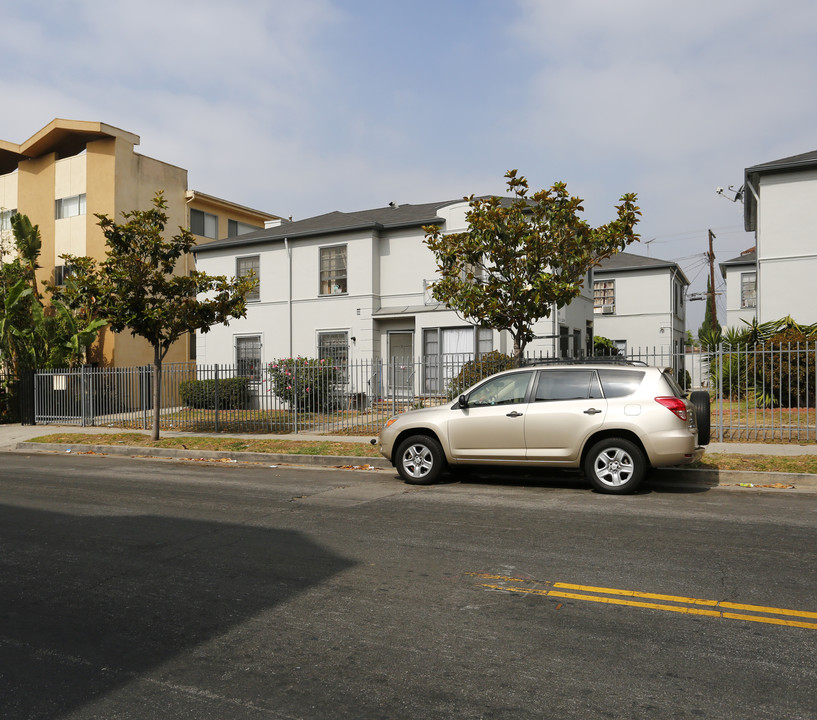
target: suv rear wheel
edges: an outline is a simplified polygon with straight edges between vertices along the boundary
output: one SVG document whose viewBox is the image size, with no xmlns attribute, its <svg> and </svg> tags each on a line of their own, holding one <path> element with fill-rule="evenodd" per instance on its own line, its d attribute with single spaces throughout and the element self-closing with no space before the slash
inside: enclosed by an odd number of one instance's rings
<svg viewBox="0 0 817 720">
<path fill-rule="evenodd" d="M 399 444 L 395 458 L 395 464 L 398 472 L 406 483 L 417 485 L 430 485 L 438 479 L 445 465 L 444 453 L 441 446 L 437 440 L 427 436 L 417 435 L 409 437 Z"/>
<path fill-rule="evenodd" d="M 592 446 L 585 457 L 583 470 L 593 487 L 600 492 L 614 494 L 622 494 L 634 491 L 644 478 L 647 468 L 647 462 L 644 454 L 638 446 L 626 439 L 613 437 L 601 440 Z"/>
</svg>

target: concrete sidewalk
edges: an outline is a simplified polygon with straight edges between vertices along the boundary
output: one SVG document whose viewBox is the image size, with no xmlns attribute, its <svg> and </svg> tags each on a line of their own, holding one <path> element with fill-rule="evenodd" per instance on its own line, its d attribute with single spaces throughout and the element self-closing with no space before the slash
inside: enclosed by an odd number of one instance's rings
<svg viewBox="0 0 817 720">
<path fill-rule="evenodd" d="M 0 451 L 14 450 L 17 444 L 35 438 L 57 433 L 106 434 L 125 432 L 138 432 L 145 435 L 150 435 L 150 431 L 101 427 L 83 427 L 71 425 L 47 425 L 25 426 L 17 424 L 0 425 Z M 807 444 L 718 443 L 713 441 L 706 448 L 707 453 L 722 453 L 748 455 L 769 455 L 784 456 L 817 455 L 817 443 Z M 367 444 L 376 435 L 360 436 L 302 434 L 262 434 L 196 433 L 162 430 L 161 437 L 203 436 L 229 438 L 260 439 L 279 439 L 291 441 L 334 441 Z"/>
<path fill-rule="evenodd" d="M 76 433 L 99 435 L 98 444 L 88 444 L 69 448 L 78 452 L 89 450 L 103 454 L 184 459 L 226 459 L 234 461 L 336 467 L 369 467 L 392 470 L 392 465 L 384 458 L 296 455 L 242 452 L 201 451 L 157 448 L 143 448 L 123 446 L 106 446 L 105 435 L 124 431 L 116 428 L 55 425 L 24 426 L 18 425 L 0 425 L 0 452 L 67 452 L 65 444 L 29 443 L 32 438 L 61 433 Z M 679 468 L 661 468 L 652 474 L 651 481 L 670 484 L 715 486 L 722 485 L 793 488 L 812 492 L 817 490 L 817 475 L 772 472 L 766 473 L 746 471 L 722 471 L 706 469 Z M 817 454 L 817 445 L 799 445 L 735 443 L 712 443 L 707 446 L 707 453 L 790 456 Z M 353 436 L 295 434 L 280 435 L 262 434 L 194 433 L 162 430 L 161 437 L 205 436 L 227 438 L 262 439 L 282 439 L 290 441 L 333 441 L 357 443 L 369 443 L 372 436 L 357 437 Z M 127 430 L 149 435 L 151 431 Z"/>
</svg>

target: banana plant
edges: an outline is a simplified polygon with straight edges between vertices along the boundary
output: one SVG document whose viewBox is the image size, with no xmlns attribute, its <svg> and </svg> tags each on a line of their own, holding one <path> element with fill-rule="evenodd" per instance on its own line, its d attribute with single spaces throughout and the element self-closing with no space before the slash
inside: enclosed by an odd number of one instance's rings
<svg viewBox="0 0 817 720">
<path fill-rule="evenodd" d="M 62 340 L 59 346 L 62 355 L 66 357 L 68 365 L 72 367 L 84 361 L 87 349 L 96 340 L 99 330 L 108 324 L 107 320 L 101 319 L 93 319 L 86 325 L 82 325 L 79 317 L 73 313 L 70 309 L 60 302 L 54 300 L 52 304 L 61 323 L 63 330 L 61 334 Z"/>
</svg>

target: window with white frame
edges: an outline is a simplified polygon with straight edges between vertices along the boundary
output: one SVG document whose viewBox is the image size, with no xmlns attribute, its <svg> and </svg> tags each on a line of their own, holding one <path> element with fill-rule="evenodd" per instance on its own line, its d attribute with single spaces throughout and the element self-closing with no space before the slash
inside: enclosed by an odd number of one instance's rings
<svg viewBox="0 0 817 720">
<path fill-rule="evenodd" d="M 255 302 L 260 300 L 260 256 L 256 255 L 252 256 L 240 257 L 236 259 L 236 276 L 240 278 L 253 274 L 257 282 L 255 288 L 247 293 L 246 298 L 247 302 Z"/>
<path fill-rule="evenodd" d="M 246 377 L 256 380 L 261 380 L 261 339 L 260 335 L 254 335 L 250 336 L 239 336 L 235 338 L 236 375 Z"/>
<path fill-rule="evenodd" d="M 756 272 L 741 273 L 741 308 L 755 308 L 757 304 L 757 291 Z"/>
<path fill-rule="evenodd" d="M 82 194 L 58 199 L 55 202 L 55 218 L 60 219 L 83 215 L 86 215 L 86 194 Z"/>
<path fill-rule="evenodd" d="M 347 245 L 342 245 L 320 248 L 320 295 L 328 295 L 345 294 L 347 290 Z"/>
<path fill-rule="evenodd" d="M 594 313 L 603 314 L 615 314 L 615 280 L 594 280 Z"/>
<path fill-rule="evenodd" d="M 493 331 L 489 328 L 467 326 L 451 328 L 427 328 L 423 331 L 424 391 L 434 393 L 445 390 L 445 384 L 458 374 L 463 364 L 468 361 L 481 356 L 493 350 Z"/>
<path fill-rule="evenodd" d="M 217 239 L 218 235 L 218 218 L 216 215 L 195 209 L 190 209 L 190 231 L 196 235 L 213 239 Z"/>
</svg>

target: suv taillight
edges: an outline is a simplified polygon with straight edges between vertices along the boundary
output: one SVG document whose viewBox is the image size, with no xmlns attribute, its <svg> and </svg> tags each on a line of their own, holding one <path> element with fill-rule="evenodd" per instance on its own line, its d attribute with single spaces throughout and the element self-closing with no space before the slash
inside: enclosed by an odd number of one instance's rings
<svg viewBox="0 0 817 720">
<path fill-rule="evenodd" d="M 688 420 L 687 408 L 683 400 L 679 398 L 670 396 L 671 397 L 656 397 L 655 400 L 675 414 L 680 419 L 684 422 Z"/>
</svg>

